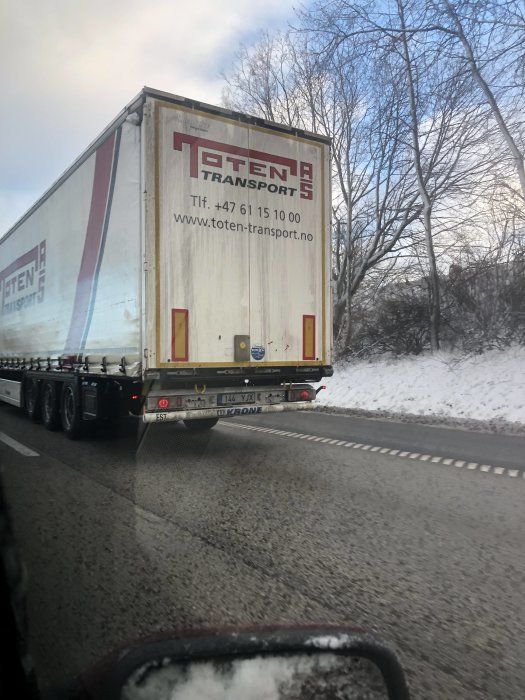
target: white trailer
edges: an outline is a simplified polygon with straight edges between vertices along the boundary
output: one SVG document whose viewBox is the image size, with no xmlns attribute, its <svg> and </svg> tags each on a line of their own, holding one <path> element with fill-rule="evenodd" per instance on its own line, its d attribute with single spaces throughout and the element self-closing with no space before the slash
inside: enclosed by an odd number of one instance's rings
<svg viewBox="0 0 525 700">
<path fill-rule="evenodd" d="M 209 428 L 223 417 L 310 408 L 316 394 L 310 383 L 331 375 L 330 226 L 329 141 L 325 138 L 158 91 L 146 87 L 0 241 L 0 399 L 24 408 L 32 420 L 42 419 L 48 429 L 62 427 L 69 437 L 79 437 L 84 421 L 103 420 L 130 412 L 141 415 L 146 422 L 184 420 L 188 427 Z"/>
</svg>

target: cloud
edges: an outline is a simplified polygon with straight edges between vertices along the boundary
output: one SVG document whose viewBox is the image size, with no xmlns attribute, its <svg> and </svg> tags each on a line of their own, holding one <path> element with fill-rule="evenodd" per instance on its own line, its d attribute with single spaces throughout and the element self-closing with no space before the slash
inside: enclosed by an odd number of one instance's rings
<svg viewBox="0 0 525 700">
<path fill-rule="evenodd" d="M 285 23 L 292 15 L 292 0 L 89 0 L 26 0 L 24 3 L 3 3 L 0 42 L 0 62 L 4 68 L 2 80 L 3 109 L 0 115 L 0 132 L 2 159 L 0 177 L 0 234 L 46 189 L 105 126 L 145 85 L 212 103 L 220 101 L 221 70 L 228 65 L 240 43 L 259 29 Z"/>
</svg>

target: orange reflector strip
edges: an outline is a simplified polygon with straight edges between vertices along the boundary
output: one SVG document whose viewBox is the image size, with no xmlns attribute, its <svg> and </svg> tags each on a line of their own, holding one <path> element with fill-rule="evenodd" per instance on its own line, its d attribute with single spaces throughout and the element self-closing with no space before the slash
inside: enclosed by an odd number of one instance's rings
<svg viewBox="0 0 525 700">
<path fill-rule="evenodd" d="M 188 361 L 188 309 L 172 309 L 172 348 L 171 361 Z"/>
<path fill-rule="evenodd" d="M 315 351 L 315 315 L 303 315 L 303 360 L 316 360 Z"/>
</svg>

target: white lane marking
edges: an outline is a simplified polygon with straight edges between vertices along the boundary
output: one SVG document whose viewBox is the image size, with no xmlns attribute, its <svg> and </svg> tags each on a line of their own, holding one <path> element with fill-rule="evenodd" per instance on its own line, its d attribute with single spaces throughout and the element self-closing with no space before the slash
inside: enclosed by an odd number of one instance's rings
<svg viewBox="0 0 525 700">
<path fill-rule="evenodd" d="M 424 454 L 414 453 L 360 443 L 356 443 L 313 435 L 304 434 L 246 425 L 227 421 L 220 424 L 223 426 L 249 430 L 292 438 L 301 439 L 337 446 L 357 449 L 412 459 L 420 461 L 446 465 L 453 465 L 458 468 L 466 467 L 471 471 L 479 470 L 485 473 L 493 473 L 500 476 L 505 474 L 515 478 L 519 476 L 520 470 L 510 469 L 472 462 L 468 463 L 464 460 L 457 460 Z M 0 439 L 8 444 L 7 439 L 27 451 L 23 453 L 32 456 L 39 456 L 35 452 L 0 433 Z M 525 480 L 525 470 L 521 473 Z"/>
<path fill-rule="evenodd" d="M 37 457 L 41 455 L 33 450 L 14 439 L 10 437 L 2 432 L 0 432 L 0 439 L 3 443 L 25 456 L 32 457 Z"/>
</svg>

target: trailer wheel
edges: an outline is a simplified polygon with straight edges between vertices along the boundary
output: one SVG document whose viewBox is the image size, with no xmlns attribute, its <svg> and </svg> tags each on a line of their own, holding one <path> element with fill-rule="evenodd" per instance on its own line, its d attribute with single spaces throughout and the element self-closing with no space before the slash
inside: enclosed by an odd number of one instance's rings
<svg viewBox="0 0 525 700">
<path fill-rule="evenodd" d="M 24 403 L 26 414 L 32 421 L 36 422 L 40 420 L 42 414 L 41 410 L 40 389 L 39 383 L 37 379 L 33 377 L 28 377 L 25 382 L 24 393 Z"/>
<path fill-rule="evenodd" d="M 58 391 L 57 384 L 53 381 L 44 381 L 42 386 L 41 395 L 41 411 L 43 424 L 48 430 L 53 431 L 58 430 L 60 426 L 60 419 L 58 401 Z"/>
<path fill-rule="evenodd" d="M 63 431 L 68 438 L 74 440 L 80 438 L 83 432 L 83 423 L 81 409 L 76 386 L 73 382 L 66 382 L 62 388 L 60 403 L 60 412 Z"/>
<path fill-rule="evenodd" d="M 204 419 L 191 419 L 183 421 L 187 429 L 191 431 L 204 431 L 212 429 L 217 423 L 219 419 L 217 418 L 208 418 Z"/>
</svg>

